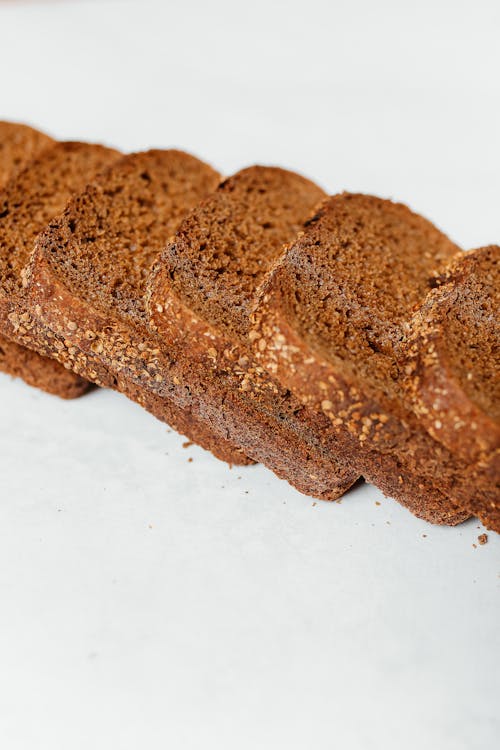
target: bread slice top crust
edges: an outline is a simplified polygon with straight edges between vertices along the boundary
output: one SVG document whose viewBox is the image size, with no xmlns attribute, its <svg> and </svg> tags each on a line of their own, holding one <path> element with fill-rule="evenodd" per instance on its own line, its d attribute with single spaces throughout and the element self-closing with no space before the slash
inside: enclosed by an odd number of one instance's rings
<svg viewBox="0 0 500 750">
<path fill-rule="evenodd" d="M 220 177 L 216 171 L 195 157 L 177 150 L 153 150 L 125 156 L 108 169 L 82 192 L 71 200 L 62 214 L 50 223 L 38 240 L 36 253 L 49 265 L 51 271 L 74 296 L 113 318 L 146 323 L 144 303 L 145 284 L 153 262 L 186 213 L 218 185 Z"/>
<path fill-rule="evenodd" d="M 468 462 L 486 461 L 493 452 L 500 450 L 500 246 L 490 246 L 463 254 L 440 276 L 436 278 L 436 288 L 430 292 L 410 323 L 408 340 L 403 348 L 406 385 L 410 403 L 433 437 Z"/>
<path fill-rule="evenodd" d="M 201 320 L 231 339 L 245 343 L 257 288 L 273 263 L 282 252 L 283 244 L 293 239 L 325 194 L 318 186 L 298 174 L 275 167 L 254 166 L 243 170 L 221 183 L 216 192 L 196 208 L 184 221 L 157 264 L 151 287 L 150 309 L 155 325 L 162 326 L 162 300 L 171 295 L 182 301 L 183 305 Z"/>
<path fill-rule="evenodd" d="M 53 139 L 44 133 L 21 123 L 16 123 L 0 121 L 0 188 L 19 171 L 25 167 L 28 163 L 44 149 L 54 144 Z"/>
<path fill-rule="evenodd" d="M 366 195 L 342 194 L 329 198 L 308 224 L 303 234 L 289 248 L 262 287 L 257 318 L 261 317 L 265 310 L 274 310 L 311 352 L 311 361 L 299 364 L 305 370 L 314 365 L 314 355 L 368 386 L 374 385 L 377 392 L 388 392 L 397 372 L 395 352 L 403 336 L 403 327 L 431 287 L 433 273 L 461 250 L 430 223 L 401 204 Z M 275 372 L 279 361 L 278 353 L 293 355 L 293 351 L 283 349 L 285 341 L 273 340 L 273 331 L 269 331 L 269 346 L 260 345 L 261 356 Z M 258 332 L 253 334 L 259 351 Z"/>
<path fill-rule="evenodd" d="M 64 207 L 72 194 L 80 190 L 100 171 L 118 157 L 118 151 L 98 145 L 74 142 L 56 143 L 45 150 L 7 184 L 0 194 L 0 308 L 5 307 L 6 299 L 13 307 L 16 298 L 22 291 L 22 279 L 23 271 L 30 257 L 37 235 Z"/>
</svg>

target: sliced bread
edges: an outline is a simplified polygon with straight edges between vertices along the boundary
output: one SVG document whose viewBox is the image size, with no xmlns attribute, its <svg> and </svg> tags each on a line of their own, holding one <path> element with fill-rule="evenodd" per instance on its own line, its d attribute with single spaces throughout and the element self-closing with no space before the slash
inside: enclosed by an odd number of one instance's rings
<svg viewBox="0 0 500 750">
<path fill-rule="evenodd" d="M 250 463 L 244 453 L 227 439 L 224 431 L 214 431 L 209 423 L 198 418 L 191 407 L 192 396 L 184 391 L 175 403 L 169 396 L 179 381 L 175 357 L 148 327 L 144 304 L 145 283 L 153 261 L 177 228 L 185 213 L 216 187 L 220 177 L 212 168 L 190 155 L 174 150 L 156 150 L 123 157 L 71 200 L 63 213 L 51 222 L 37 240 L 35 253 L 25 275 L 26 291 L 38 327 L 25 331 L 26 340 L 51 354 L 66 366 L 97 384 L 118 389 L 182 433 L 229 463 Z"/>
<path fill-rule="evenodd" d="M 402 348 L 402 363 L 409 406 L 434 439 L 445 446 L 463 462 L 467 478 L 466 486 L 457 485 L 454 491 L 470 512 L 479 516 L 488 527 L 500 532 L 500 247 L 490 246 L 461 255 L 446 271 L 435 279 L 436 288 L 431 291 L 411 321 L 407 339 Z"/>
<path fill-rule="evenodd" d="M 36 235 L 65 204 L 72 193 L 79 189 L 103 167 L 118 156 L 116 151 L 93 145 L 73 143 L 55 143 L 46 136 L 23 126 L 14 126 L 7 123 L 0 126 L 0 138 L 4 137 L 1 155 L 0 169 L 4 175 L 8 172 L 9 155 L 13 166 L 12 175 L 0 192 L 0 336 L 0 369 L 12 375 L 21 377 L 29 384 L 64 398 L 75 398 L 89 389 L 88 381 L 35 352 L 21 340 L 23 331 L 30 323 L 23 299 L 22 270 L 30 255 Z M 23 163 L 23 143 L 27 145 L 26 157 Z M 43 150 L 31 161 L 39 145 Z"/>
<path fill-rule="evenodd" d="M 435 481 L 444 466 L 450 466 L 450 452 L 420 428 L 412 412 L 404 407 L 399 379 L 398 348 L 403 337 L 403 327 L 429 288 L 429 278 L 435 269 L 461 251 L 428 222 L 401 205 L 368 196 L 343 194 L 328 199 L 308 224 L 303 234 L 291 244 L 262 286 L 249 335 L 257 359 L 286 387 L 299 397 L 301 402 L 326 415 L 342 452 L 368 481 L 372 482 L 421 517 L 436 523 L 456 524 L 468 516 L 467 510 L 459 506 L 451 484 Z M 460 474 L 456 461 L 453 468 Z"/>
<path fill-rule="evenodd" d="M 29 384 L 66 398 L 77 397 L 88 388 L 88 383 L 73 373 L 59 366 L 53 361 L 0 335 L 0 370 L 14 377 L 19 377 Z M 50 147 L 54 142 L 48 135 L 22 124 L 0 121 L 0 190 L 39 153 L 44 149 Z"/>
<path fill-rule="evenodd" d="M 325 416 L 308 411 L 286 388 L 281 388 L 252 357 L 248 345 L 250 317 L 259 285 L 281 252 L 284 243 L 293 239 L 324 194 L 322 190 L 301 176 L 281 169 L 257 166 L 243 170 L 222 183 L 215 192 L 186 217 L 155 266 L 149 286 L 148 307 L 152 322 L 165 346 L 175 351 L 185 366 L 180 374 L 180 389 L 188 390 L 195 399 L 199 415 L 228 432 L 228 436 L 250 456 L 266 465 L 302 492 L 325 499 L 337 499 L 356 480 L 357 474 L 342 461 L 339 452 L 334 459 L 331 447 L 324 439 Z"/>
</svg>

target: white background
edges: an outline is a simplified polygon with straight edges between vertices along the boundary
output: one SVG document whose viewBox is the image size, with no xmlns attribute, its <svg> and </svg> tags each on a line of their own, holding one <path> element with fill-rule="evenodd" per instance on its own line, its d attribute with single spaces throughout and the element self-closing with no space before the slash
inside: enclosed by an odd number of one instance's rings
<svg viewBox="0 0 500 750">
<path fill-rule="evenodd" d="M 500 692 L 500 539 L 490 532 L 488 545 L 472 547 L 482 530 L 476 520 L 454 529 L 428 526 L 371 487 L 360 486 L 338 504 L 313 503 L 260 467 L 231 470 L 197 448 L 182 449 L 182 439 L 118 394 L 102 391 L 68 404 L 0 376 L 0 747 L 9 750 L 206 750 L 392 749 L 487 750 L 498 747 Z M 175 145 L 193 151 L 228 173 L 253 162 L 274 163 L 305 172 L 332 192 L 347 189 L 400 198 L 435 221 L 465 248 L 500 241 L 500 4 L 496 2 L 368 2 L 143 2 L 0 2 L 0 118 L 27 121 L 60 137 L 100 140 L 126 150 Z"/>
</svg>

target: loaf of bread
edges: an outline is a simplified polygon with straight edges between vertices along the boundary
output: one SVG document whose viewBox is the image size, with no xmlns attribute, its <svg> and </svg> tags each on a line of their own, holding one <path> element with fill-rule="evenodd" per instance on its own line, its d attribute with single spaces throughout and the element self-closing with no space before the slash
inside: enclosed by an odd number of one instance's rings
<svg viewBox="0 0 500 750">
<path fill-rule="evenodd" d="M 80 143 L 58 143 L 30 127 L 0 122 L 0 368 L 54 394 L 69 398 L 83 394 L 93 383 L 118 390 L 224 461 L 245 464 L 261 461 L 303 493 L 324 499 L 337 499 L 361 476 L 429 522 L 454 525 L 475 514 L 490 528 L 500 532 L 500 250 L 496 245 L 465 253 L 430 223 L 400 204 L 366 195 L 343 194 L 328 198 L 317 185 L 294 173 L 271 167 L 249 167 L 222 182 L 214 169 L 184 152 L 157 150 L 123 156 L 112 149 Z"/>
<path fill-rule="evenodd" d="M 63 208 L 71 194 L 82 187 L 104 166 L 118 156 L 117 152 L 98 146 L 74 143 L 54 143 L 48 137 L 31 130 L 0 126 L 0 136 L 4 136 L 1 165 L 3 175 L 7 170 L 9 152 L 15 165 L 12 176 L 0 192 L 0 336 L 0 369 L 12 375 L 22 377 L 27 383 L 64 398 L 78 397 L 89 389 L 89 383 L 78 375 L 60 366 L 46 356 L 51 354 L 51 348 L 32 351 L 32 345 L 24 336 L 35 324 L 27 312 L 22 284 L 22 271 L 30 256 L 36 236 L 49 220 Z M 26 155 L 23 163 L 23 137 L 26 142 Z M 32 159 L 38 145 L 44 148 Z M 11 149 L 9 137 L 13 144 Z"/>
</svg>

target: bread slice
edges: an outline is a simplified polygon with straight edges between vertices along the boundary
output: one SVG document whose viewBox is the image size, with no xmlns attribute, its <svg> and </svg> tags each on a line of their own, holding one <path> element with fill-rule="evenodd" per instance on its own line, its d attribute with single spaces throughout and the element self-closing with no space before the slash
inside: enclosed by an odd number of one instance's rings
<svg viewBox="0 0 500 750">
<path fill-rule="evenodd" d="M 329 417 L 329 433 L 334 434 L 342 452 L 364 477 L 424 519 L 437 523 L 456 524 L 468 516 L 467 511 L 459 507 L 450 482 L 441 487 L 435 479 L 451 461 L 450 452 L 421 429 L 413 413 L 403 406 L 397 353 L 406 323 L 429 289 L 429 278 L 435 269 L 461 251 L 427 221 L 398 204 L 368 196 L 343 194 L 328 199 L 308 224 L 303 234 L 291 244 L 262 286 L 250 334 L 257 360 L 307 405 Z M 453 468 L 460 474 L 456 461 Z"/>
<path fill-rule="evenodd" d="M 263 463 L 302 492 L 325 499 L 337 499 L 356 479 L 358 475 L 342 462 L 332 458 L 331 447 L 323 439 L 325 415 L 310 413 L 285 389 L 280 387 L 251 356 L 247 339 L 256 291 L 271 266 L 282 251 L 283 243 L 293 238 L 324 194 L 316 185 L 296 174 L 275 168 L 252 167 L 238 173 L 221 184 L 215 193 L 188 215 L 156 264 L 149 286 L 148 310 L 164 345 L 175 352 L 185 366 L 179 376 L 181 389 L 187 389 L 195 400 L 199 415 L 221 429 L 252 458 Z"/>
<path fill-rule="evenodd" d="M 463 462 L 467 475 L 466 492 L 460 484 L 456 488 L 457 495 L 471 513 L 478 515 L 489 528 L 500 530 L 500 246 L 489 246 L 463 255 L 435 280 L 436 285 L 412 320 L 408 338 L 403 348 L 405 381 L 410 403 L 421 422 L 436 441 L 441 443 Z"/>
<path fill-rule="evenodd" d="M 0 137 L 4 139 L 0 153 L 0 170 L 4 176 L 9 172 L 9 159 L 12 166 L 12 175 L 0 193 L 0 369 L 9 374 L 23 378 L 27 383 L 64 398 L 78 397 L 88 390 L 89 382 L 26 347 L 19 334 L 28 321 L 23 296 L 21 272 L 30 255 L 37 234 L 55 214 L 62 209 L 73 191 L 79 189 L 106 164 L 117 158 L 117 152 L 100 146 L 74 143 L 56 143 L 46 136 L 27 127 L 3 123 L 0 127 Z M 36 159 L 29 161 L 39 146 L 41 150 Z M 27 149 L 23 159 L 23 143 Z"/>
<path fill-rule="evenodd" d="M 65 398 L 72 398 L 78 396 L 89 387 L 83 379 L 59 366 L 55 362 L 11 341 L 0 334 L 0 370 L 16 377 L 20 377 L 31 385 L 42 388 Z M 48 135 L 22 124 L 0 121 L 0 190 L 38 154 L 44 149 L 49 147 L 55 143 Z"/>
<path fill-rule="evenodd" d="M 251 463 L 237 445 L 227 441 L 224 430 L 215 432 L 207 422 L 196 417 L 190 404 L 192 398 L 184 392 L 175 404 L 170 397 L 171 390 L 176 388 L 176 360 L 148 328 L 144 305 L 145 282 L 153 261 L 188 210 L 214 189 L 219 181 L 219 175 L 210 167 L 194 157 L 175 150 L 158 150 L 124 156 L 71 201 L 61 215 L 51 222 L 38 239 L 32 261 L 25 275 L 30 308 L 39 322 L 38 329 L 24 331 L 30 344 L 51 352 L 61 363 L 97 384 L 118 389 L 182 433 L 229 463 Z"/>
</svg>

